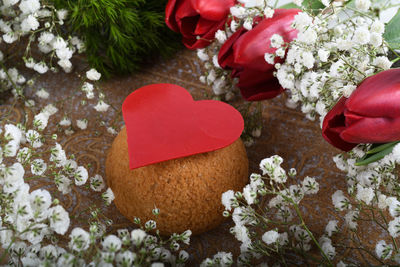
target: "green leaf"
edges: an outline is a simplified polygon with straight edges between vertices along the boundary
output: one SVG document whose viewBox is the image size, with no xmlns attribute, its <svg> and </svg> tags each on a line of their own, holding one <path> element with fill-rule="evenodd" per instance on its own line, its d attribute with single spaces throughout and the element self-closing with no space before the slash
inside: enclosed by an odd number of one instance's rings
<svg viewBox="0 0 400 267">
<path fill-rule="evenodd" d="M 278 8 L 282 9 L 290 9 L 295 8 L 300 9 L 300 7 L 293 3 L 289 3 L 284 5 Z"/>
<path fill-rule="evenodd" d="M 392 49 L 400 49 L 400 10 L 398 10 L 397 14 L 392 18 L 386 26 L 385 29 L 384 38 Z"/>
<path fill-rule="evenodd" d="M 387 155 L 391 153 L 394 147 L 395 146 L 391 146 L 377 153 L 373 154 L 370 156 L 367 155 L 367 156 L 361 159 L 355 163 L 356 166 L 360 166 L 367 165 L 374 162 L 379 160 L 383 158 Z"/>
<path fill-rule="evenodd" d="M 318 14 L 321 10 L 325 8 L 321 1 L 317 0 L 304 0 L 302 4 L 303 7 L 307 9 L 310 9 L 314 15 Z"/>
<path fill-rule="evenodd" d="M 393 147 L 400 142 L 400 141 L 394 141 L 396 142 L 387 143 L 380 145 L 377 146 L 372 149 L 370 149 L 370 150 L 365 153 L 367 154 L 374 154 L 384 150 L 390 147 Z"/>
</svg>

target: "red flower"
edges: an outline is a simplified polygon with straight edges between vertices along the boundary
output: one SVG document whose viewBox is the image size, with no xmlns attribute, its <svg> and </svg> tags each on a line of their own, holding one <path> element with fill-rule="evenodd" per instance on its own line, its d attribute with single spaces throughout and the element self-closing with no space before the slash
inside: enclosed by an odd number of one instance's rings
<svg viewBox="0 0 400 267">
<path fill-rule="evenodd" d="M 219 63 L 222 68 L 232 69 L 232 77 L 238 77 L 239 81 L 238 85 L 244 98 L 249 101 L 255 101 L 272 98 L 278 95 L 284 90 L 280 85 L 277 79 L 272 75 L 275 70 L 274 65 L 268 64 L 264 57 L 265 53 L 274 53 L 277 48 L 270 47 L 271 41 L 271 37 L 275 34 L 282 36 L 285 42 L 291 42 L 297 35 L 297 30 L 291 27 L 295 15 L 301 11 L 297 9 L 276 9 L 273 18 L 256 19 L 255 24 L 259 22 L 252 30 L 248 31 L 242 27 L 235 32 L 224 44 L 221 49 L 218 56 Z M 276 59 L 276 63 L 283 61 Z"/>
<path fill-rule="evenodd" d="M 324 120 L 322 132 L 325 139 L 334 146 L 345 151 L 349 151 L 359 143 L 384 143 L 400 140 L 400 69 L 390 69 L 369 77 L 363 81 L 351 95 L 348 99 L 342 98 L 326 116 Z"/>
<path fill-rule="evenodd" d="M 210 44 L 214 40 L 216 31 L 224 27 L 224 25 L 230 12 L 230 7 L 235 4 L 235 0 L 169 0 L 169 1 L 166 7 L 166 23 L 170 29 L 179 32 L 183 35 L 183 42 L 186 47 L 190 49 L 204 48 Z"/>
</svg>

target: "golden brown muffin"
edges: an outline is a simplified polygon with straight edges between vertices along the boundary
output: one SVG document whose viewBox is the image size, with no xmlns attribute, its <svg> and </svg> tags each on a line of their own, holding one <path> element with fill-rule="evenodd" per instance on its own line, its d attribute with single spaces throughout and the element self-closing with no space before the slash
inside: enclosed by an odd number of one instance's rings
<svg viewBox="0 0 400 267">
<path fill-rule="evenodd" d="M 166 235 L 173 233 L 179 233 L 189 229 L 195 234 L 201 233 L 217 226 L 224 220 L 222 213 L 224 209 L 221 203 L 221 195 L 229 189 L 237 191 L 242 190 L 248 181 L 248 160 L 244 146 L 240 138 L 227 147 L 214 151 L 162 162 L 131 170 L 129 168 L 129 160 L 126 128 L 124 128 L 115 139 L 108 153 L 106 164 L 107 185 L 112 189 L 115 196 L 114 202 L 119 211 L 132 222 L 134 217 L 138 217 L 144 222 L 151 219 L 155 219 L 152 210 L 156 207 L 160 209 L 160 213 L 156 219 L 157 227 L 161 234 Z"/>
</svg>

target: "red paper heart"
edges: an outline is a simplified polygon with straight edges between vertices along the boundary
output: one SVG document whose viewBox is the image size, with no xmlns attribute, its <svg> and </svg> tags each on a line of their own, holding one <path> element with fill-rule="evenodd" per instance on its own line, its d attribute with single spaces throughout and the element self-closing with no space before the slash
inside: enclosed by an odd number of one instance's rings
<svg viewBox="0 0 400 267">
<path fill-rule="evenodd" d="M 131 170 L 137 168 L 159 162 L 220 149 L 231 144 L 240 137 L 244 127 L 243 119 L 240 113 L 230 105 L 219 101 L 211 100 L 194 101 L 190 93 L 180 86 L 169 84 L 153 84 L 141 88 L 130 94 L 123 103 L 122 110 L 126 126 Z"/>
</svg>

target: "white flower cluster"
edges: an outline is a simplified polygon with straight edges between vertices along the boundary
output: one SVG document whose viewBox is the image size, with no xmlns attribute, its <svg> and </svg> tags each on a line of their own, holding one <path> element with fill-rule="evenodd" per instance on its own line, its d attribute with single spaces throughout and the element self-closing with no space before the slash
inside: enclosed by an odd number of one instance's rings
<svg viewBox="0 0 400 267">
<path fill-rule="evenodd" d="M 253 26 L 253 22 L 254 18 L 264 16 L 268 18 L 272 17 L 274 13 L 273 4 L 271 1 L 261 0 L 240 0 L 235 6 L 231 7 L 230 11 L 232 18 L 230 21 L 229 27 L 226 27 L 222 30 L 218 30 L 215 35 L 217 42 L 215 42 L 210 46 L 206 48 L 197 50 L 197 56 L 202 61 L 206 71 L 205 75 L 200 77 L 201 82 L 212 87 L 213 93 L 217 96 L 224 96 L 225 100 L 228 101 L 232 100 L 237 93 L 237 86 L 236 88 L 237 79 L 232 79 L 230 76 L 230 71 L 221 68 L 218 62 L 218 53 L 221 47 L 230 36 L 242 26 L 247 30 L 251 30 Z"/>
<path fill-rule="evenodd" d="M 92 211 L 91 215 L 95 220 L 89 220 L 89 232 L 79 227 L 72 229 L 69 235 L 69 245 L 66 249 L 51 241 L 57 240 L 57 235 L 64 235 L 68 232 L 71 223 L 69 214 L 63 207 L 57 199 L 53 199 L 49 191 L 42 189 L 37 189 L 31 192 L 30 185 L 26 182 L 35 179 L 53 179 L 56 186 L 61 193 L 66 194 L 70 192 L 73 183 L 77 186 L 81 186 L 87 183 L 89 176 L 87 169 L 83 166 L 79 166 L 73 158 L 68 158 L 61 145 L 54 141 L 54 145 L 48 144 L 47 139 L 39 132 L 33 129 L 25 130 L 22 125 L 6 124 L 0 131 L 0 197 L 2 201 L 0 213 L 0 245 L 8 252 L 9 264 L 28 266 L 128 266 L 152 263 L 157 266 L 164 263 L 182 267 L 189 257 L 188 253 L 180 248 L 180 243 L 189 244 L 191 234 L 190 230 L 180 234 L 174 234 L 166 241 L 147 233 L 156 229 L 155 221 L 147 221 L 143 230 L 139 229 L 134 230 L 130 233 L 124 229 L 118 230 L 118 235 L 105 235 L 106 225 L 100 222 L 97 215 L 100 211 Z M 100 175 L 96 175 L 90 179 L 90 188 L 95 191 L 101 191 L 106 187 L 103 179 Z M 108 205 L 114 198 L 112 191 L 109 187 L 102 195 Z M 49 112 L 54 108 L 47 106 L 39 114 Z M 50 156 L 47 162 L 43 159 L 47 154 L 50 146 Z M 159 214 L 159 209 L 153 213 Z M 101 249 L 97 248 L 101 242 Z M 52 140 L 57 138 L 53 135 Z M 14 161 L 12 165 L 8 163 Z"/>
<path fill-rule="evenodd" d="M 244 187 L 243 192 L 236 192 L 229 190 L 222 195 L 222 203 L 225 208 L 224 216 L 229 216 L 232 210 L 232 218 L 235 224 L 231 231 L 241 243 L 241 255 L 238 259 L 238 264 L 245 264 L 250 262 L 253 257 L 259 258 L 265 246 L 271 246 L 276 250 L 289 244 L 289 236 L 293 240 L 290 244 L 294 244 L 299 249 L 307 251 L 311 248 L 311 238 L 308 232 L 302 227 L 295 223 L 285 232 L 280 233 L 275 229 L 267 231 L 260 237 L 261 242 L 253 239 L 259 237 L 253 229 L 255 227 L 261 227 L 261 229 L 268 229 L 279 221 L 289 226 L 294 219 L 293 208 L 298 205 L 305 195 L 316 194 L 319 189 L 319 185 L 315 178 L 306 177 L 300 185 L 294 184 L 287 187 L 285 185 L 289 177 L 293 177 L 297 174 L 294 168 L 287 173 L 281 166 L 283 159 L 276 155 L 261 161 L 260 167 L 265 177 L 258 174 L 252 174 L 250 177 L 250 183 Z M 258 208 L 253 208 L 253 206 L 260 203 L 260 197 L 272 196 L 266 206 L 261 208 L 266 212 L 261 215 L 257 213 Z M 330 225 L 327 230 L 331 234 L 337 229 L 336 225 Z M 327 251 L 331 249 L 329 255 L 334 255 L 334 251 L 326 243 L 325 247 Z M 208 258 L 209 263 L 214 261 Z M 278 220 L 274 222 L 274 217 Z M 261 245 L 263 249 L 259 249 Z"/>
<path fill-rule="evenodd" d="M 234 262 L 232 257 L 232 253 L 220 252 L 218 252 L 218 253 L 214 255 L 212 259 L 210 258 L 205 259 L 201 264 L 200 267 L 212 267 L 217 266 L 224 267 L 233 265 Z"/>
<path fill-rule="evenodd" d="M 64 235 L 70 227 L 70 216 L 57 199 L 52 198 L 51 194 L 46 189 L 37 189 L 31 192 L 28 181 L 39 179 L 52 179 L 58 190 L 63 194 L 69 194 L 74 183 L 77 186 L 85 185 L 89 177 L 88 171 L 84 166 L 80 166 L 72 157 L 68 158 L 61 145 L 56 142 L 57 137 L 54 133 L 49 139 L 44 132 L 49 122 L 49 118 L 59 110 L 51 104 L 49 104 L 33 117 L 32 129 L 26 128 L 29 123 L 25 125 L 19 124 L 15 125 L 10 123 L 3 125 L 0 129 L 0 198 L 3 199 L 0 211 L 0 243 L 4 249 L 9 249 L 22 252 L 15 254 L 10 254 L 17 264 L 21 261 L 23 252 L 27 252 L 31 249 L 37 251 L 35 261 L 48 259 L 48 253 L 56 255 L 64 254 L 63 249 L 46 246 L 39 250 L 41 241 L 46 242 L 54 239 L 55 235 Z M 90 179 L 90 187 L 95 191 L 101 191 L 106 187 L 103 179 L 100 175 L 96 175 Z M 113 200 L 112 192 L 109 188 L 105 193 L 109 202 Z M 38 94 L 48 96 L 43 88 Z M 27 263 L 32 263 L 31 259 L 27 259 Z"/>
<path fill-rule="evenodd" d="M 333 158 L 338 168 L 346 173 L 347 177 L 347 197 L 342 190 L 336 191 L 332 197 L 333 204 L 338 211 L 348 211 L 344 216 L 345 225 L 350 229 L 357 230 L 358 225 L 358 221 L 363 211 L 364 207 L 377 211 L 379 218 L 368 218 L 371 220 L 383 220 L 388 222 L 382 230 L 389 234 L 391 238 L 396 238 L 400 236 L 400 203 L 398 195 L 399 186 L 398 177 L 398 171 L 397 167 L 400 162 L 400 146 L 398 143 L 394 148 L 392 152 L 385 156 L 381 159 L 367 165 L 357 166 L 356 163 L 363 158 L 366 152 L 370 149 L 371 145 L 359 145 L 350 152 L 345 155 L 339 154 Z M 383 239 L 377 243 L 375 252 L 378 257 L 383 260 L 393 259 L 400 265 L 400 250 L 395 250 L 393 244 L 387 244 Z"/>
<path fill-rule="evenodd" d="M 3 33 L 1 39 L 7 44 L 11 44 L 29 35 L 29 40 L 24 59 L 26 67 L 32 69 L 41 74 L 45 73 L 50 69 L 56 72 L 56 68 L 50 64 L 46 63 L 45 58 L 47 54 L 51 62 L 55 55 L 58 59 L 57 64 L 66 72 L 72 71 L 72 64 L 70 60 L 72 56 L 76 51 L 81 52 L 85 50 L 83 42 L 76 37 L 66 40 L 59 33 L 58 27 L 64 24 L 64 21 L 67 17 L 68 13 L 65 9 L 57 10 L 51 5 L 45 4 L 38 0 L 23 0 L 21 1 L 3 1 L 1 8 L 3 17 L 0 20 L 0 31 Z M 31 45 L 36 42 L 39 49 L 44 55 L 41 60 L 35 60 L 31 55 Z"/>
<path fill-rule="evenodd" d="M 216 34 L 220 43 L 211 46 L 206 48 L 197 50 L 197 54 L 198 58 L 202 61 L 206 70 L 205 74 L 199 78 L 201 82 L 208 85 L 212 87 L 214 94 L 218 97 L 223 96 L 226 101 L 232 100 L 234 97 L 237 90 L 235 85 L 236 83 L 236 79 L 233 79 L 229 76 L 230 72 L 221 68 L 218 62 L 218 52 L 223 42 L 225 42 L 226 38 L 232 34 L 230 31 L 228 33 L 219 29 Z"/>
<path fill-rule="evenodd" d="M 306 114 L 307 118 L 313 120 L 319 114 L 321 122 L 327 113 L 342 96 L 349 97 L 360 82 L 367 77 L 378 71 L 389 69 L 392 63 L 387 57 L 388 49 L 382 38 L 384 31 L 384 24 L 377 19 L 373 19 L 368 15 L 363 15 L 344 8 L 336 8 L 334 13 L 321 14 L 313 17 L 304 12 L 297 14 L 292 26 L 298 30 L 298 36 L 288 47 L 287 53 L 285 53 L 285 47 L 278 49 L 274 55 L 266 55 L 266 61 L 272 61 L 275 56 L 286 57 L 284 64 L 276 64 L 277 71 L 276 75 L 283 88 L 288 89 L 289 93 L 288 106 L 294 107 L 300 102 L 302 112 Z"/>
<path fill-rule="evenodd" d="M 164 266 L 164 263 L 173 266 L 183 266 L 189 257 L 188 253 L 184 250 L 180 250 L 180 246 L 178 242 L 189 244 L 191 232 L 187 231 L 180 235 L 176 234 L 171 238 L 170 244 L 176 244 L 171 251 L 165 248 L 168 243 L 140 229 L 137 229 L 130 232 L 126 229 L 119 229 L 116 236 L 112 234 L 104 236 L 98 233 L 103 231 L 97 223 L 91 224 L 89 232 L 81 228 L 77 227 L 72 230 L 69 236 L 69 244 L 66 249 L 56 245 L 49 245 L 43 246 L 39 243 L 28 245 L 21 241 L 12 243 L 10 247 L 11 263 L 18 265 L 20 262 L 24 266 L 132 266 Z M 94 255 L 89 255 L 90 251 L 94 252 Z"/>
<path fill-rule="evenodd" d="M 275 4 L 271 1 L 263 0 L 239 0 L 237 4 L 230 9 L 230 13 L 235 19 L 232 20 L 230 26 L 231 31 L 234 32 L 241 26 L 248 30 L 251 30 L 253 26 L 253 22 L 256 17 L 264 17 L 269 18 L 273 17 L 274 11 L 273 5 Z"/>
</svg>

